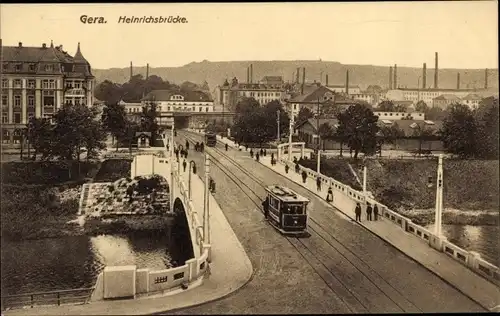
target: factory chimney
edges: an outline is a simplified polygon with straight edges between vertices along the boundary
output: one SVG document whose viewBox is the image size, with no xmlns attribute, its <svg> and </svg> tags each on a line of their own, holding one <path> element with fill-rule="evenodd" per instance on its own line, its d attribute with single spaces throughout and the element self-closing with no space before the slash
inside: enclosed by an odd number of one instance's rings
<svg viewBox="0 0 500 316">
<path fill-rule="evenodd" d="M 250 82 L 249 77 L 250 77 L 249 72 L 249 66 L 247 66 L 246 82 L 249 83 Z"/>
<path fill-rule="evenodd" d="M 397 78 L 397 64 L 395 64 L 394 67 L 394 72 L 393 77 L 394 75 L 393 82 L 393 89 L 398 89 Z"/>
<path fill-rule="evenodd" d="M 299 84 L 300 82 L 300 67 L 297 67 L 296 74 L 296 83 Z"/>
<path fill-rule="evenodd" d="M 325 84 L 326 82 L 325 86 L 328 86 L 328 80 L 329 78 L 327 73 L 326 75 L 325 82 L 326 80 Z"/>
<path fill-rule="evenodd" d="M 389 90 L 392 90 L 393 88 L 393 70 L 392 66 L 390 66 L 389 73 Z"/>
<path fill-rule="evenodd" d="M 148 79 L 149 75 L 149 63 L 147 64 L 146 73 L 146 79 Z"/>
<path fill-rule="evenodd" d="M 133 75 L 133 69 L 132 60 L 130 63 L 130 81 L 132 79 Z"/>
<path fill-rule="evenodd" d="M 346 94 L 349 94 L 349 70 L 347 70 L 346 73 L 346 79 L 345 90 Z"/>
<path fill-rule="evenodd" d="M 305 67 L 303 67 L 302 77 L 302 81 L 301 94 L 305 93 L 304 92 L 305 78 Z"/>
<path fill-rule="evenodd" d="M 488 70 L 486 67 L 485 72 L 485 80 L 484 89 L 488 89 Z"/>
<path fill-rule="evenodd" d="M 250 72 L 249 70 L 250 74 L 250 78 L 249 82 L 252 83 L 253 79 L 253 64 L 250 64 Z"/>
<path fill-rule="evenodd" d="M 435 65 L 434 82 L 434 89 L 438 89 L 438 52 L 435 52 Z"/>
<path fill-rule="evenodd" d="M 460 90 L 460 73 L 457 73 L 457 88 L 455 89 Z"/>
<path fill-rule="evenodd" d="M 426 89 L 426 71 L 427 73 L 426 67 L 426 63 L 423 63 L 423 70 L 422 79 L 423 77 L 422 88 L 425 89 Z"/>
</svg>

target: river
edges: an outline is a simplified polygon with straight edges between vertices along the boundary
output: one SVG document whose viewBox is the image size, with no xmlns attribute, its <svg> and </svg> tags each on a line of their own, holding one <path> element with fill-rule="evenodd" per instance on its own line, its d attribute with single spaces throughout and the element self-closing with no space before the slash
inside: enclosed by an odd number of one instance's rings
<svg viewBox="0 0 500 316">
<path fill-rule="evenodd" d="M 500 266 L 500 251 L 499 247 L 500 233 L 500 226 L 482 226 L 460 225 L 443 225 L 442 231 L 444 235 L 448 240 L 450 242 L 468 251 L 474 251 L 480 254 L 481 258 L 497 266 Z M 434 231 L 434 225 L 432 224 L 427 227 L 430 231 Z"/>
<path fill-rule="evenodd" d="M 106 265 L 136 265 L 140 268 L 164 269 L 171 266 L 171 258 L 168 252 L 168 239 L 165 233 L 140 232 L 126 235 L 103 235 L 94 237 L 84 236 L 63 237 L 49 239 L 14 241 L 2 241 L 1 250 L 1 287 L 2 295 L 92 287 L 98 275 Z"/>
</svg>

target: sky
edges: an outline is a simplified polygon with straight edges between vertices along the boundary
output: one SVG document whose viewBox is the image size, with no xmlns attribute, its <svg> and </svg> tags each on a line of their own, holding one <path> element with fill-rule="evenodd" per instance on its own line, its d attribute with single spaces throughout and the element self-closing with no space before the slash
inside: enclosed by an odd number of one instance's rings
<svg viewBox="0 0 500 316">
<path fill-rule="evenodd" d="M 173 67 L 201 61 L 310 60 L 336 61 L 345 64 L 368 64 L 384 66 L 398 64 L 398 66 L 420 67 L 425 61 L 430 68 L 434 66 L 434 52 L 439 52 L 439 68 L 498 68 L 498 14 L 496 1 L 461 1 L 457 2 L 285 3 L 266 3 L 126 4 L 0 4 L 0 35 L 5 46 L 17 46 L 19 41 L 25 46 L 39 46 L 43 43 L 61 45 L 69 54 L 74 54 L 79 41 L 84 56 L 96 69 L 129 67 L 131 60 L 135 66 Z M 120 16 L 184 17 L 188 23 L 138 24 L 118 23 Z M 81 15 L 103 17 L 107 23 L 99 24 L 81 23 Z"/>
</svg>

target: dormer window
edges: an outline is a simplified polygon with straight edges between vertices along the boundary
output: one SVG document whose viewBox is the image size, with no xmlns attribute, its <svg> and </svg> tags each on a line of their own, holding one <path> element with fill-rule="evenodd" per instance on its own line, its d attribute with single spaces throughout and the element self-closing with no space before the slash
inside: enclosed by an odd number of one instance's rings
<svg viewBox="0 0 500 316">
<path fill-rule="evenodd" d="M 53 65 L 45 65 L 45 71 L 49 72 L 53 71 L 54 67 L 53 69 Z"/>
<path fill-rule="evenodd" d="M 22 69 L 22 64 L 16 64 L 15 67 L 15 71 L 21 71 Z"/>
<path fill-rule="evenodd" d="M 8 63 L 3 63 L 2 67 L 3 71 L 7 71 L 8 67 Z"/>
<path fill-rule="evenodd" d="M 35 71 L 36 69 L 36 64 L 29 64 L 29 71 Z"/>
</svg>

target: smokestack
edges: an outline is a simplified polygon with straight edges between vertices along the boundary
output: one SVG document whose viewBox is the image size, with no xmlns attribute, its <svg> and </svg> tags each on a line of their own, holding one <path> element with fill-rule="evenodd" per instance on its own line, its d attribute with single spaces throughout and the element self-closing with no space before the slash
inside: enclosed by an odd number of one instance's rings
<svg viewBox="0 0 500 316">
<path fill-rule="evenodd" d="M 246 82 L 249 83 L 250 82 L 249 77 L 250 77 L 249 72 L 249 66 L 247 66 L 247 73 Z"/>
<path fill-rule="evenodd" d="M 488 70 L 486 67 L 485 72 L 485 80 L 484 89 L 488 89 Z"/>
<path fill-rule="evenodd" d="M 394 89 L 398 89 L 397 78 L 397 64 L 394 65 L 393 81 L 393 87 Z"/>
<path fill-rule="evenodd" d="M 346 94 L 349 94 L 349 70 L 347 70 L 346 73 L 346 79 L 345 90 Z"/>
<path fill-rule="evenodd" d="M 253 64 L 250 64 L 250 83 L 253 83 Z"/>
<path fill-rule="evenodd" d="M 297 67 L 296 74 L 296 83 L 299 84 L 300 82 L 300 67 Z"/>
<path fill-rule="evenodd" d="M 146 80 L 149 76 L 149 63 L 147 64 L 146 75 Z"/>
<path fill-rule="evenodd" d="M 302 78 L 302 83 L 301 94 L 305 93 L 304 92 L 305 78 L 305 67 L 303 67 Z"/>
<path fill-rule="evenodd" d="M 422 79 L 423 77 L 422 88 L 425 89 L 426 89 L 426 63 L 423 63 L 423 72 L 422 77 L 423 75 Z"/>
<path fill-rule="evenodd" d="M 434 88 L 437 89 L 438 89 L 438 52 L 435 52 L 435 65 L 434 82 Z"/>
<path fill-rule="evenodd" d="M 133 75 L 133 69 L 132 60 L 130 63 L 130 81 L 132 79 Z"/>
<path fill-rule="evenodd" d="M 392 66 L 390 66 L 389 73 L 389 90 L 392 90 L 393 88 L 393 70 Z"/>
<path fill-rule="evenodd" d="M 457 88 L 455 89 L 459 90 L 460 88 L 460 73 L 457 73 Z"/>
<path fill-rule="evenodd" d="M 328 79 L 328 74 L 326 74 L 326 79 L 325 77 L 326 85 L 327 87 L 328 85 L 328 81 L 329 77 Z"/>
</svg>

